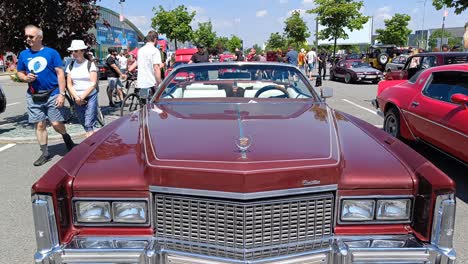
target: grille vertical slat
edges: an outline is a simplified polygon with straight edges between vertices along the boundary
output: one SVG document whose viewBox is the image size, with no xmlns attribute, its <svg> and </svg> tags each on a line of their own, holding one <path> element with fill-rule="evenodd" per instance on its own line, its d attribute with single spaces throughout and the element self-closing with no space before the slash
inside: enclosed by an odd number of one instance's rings
<svg viewBox="0 0 468 264">
<path fill-rule="evenodd" d="M 181 244 L 202 244 L 207 246 L 200 247 L 196 250 L 209 251 L 209 247 L 216 248 L 214 254 L 219 256 L 254 259 L 256 255 L 252 253 L 258 248 L 271 248 L 262 252 L 262 256 L 269 256 L 313 248 L 323 245 L 324 239 L 331 236 L 332 229 L 334 197 L 331 193 L 317 195 L 280 199 L 272 199 L 241 202 L 217 199 L 210 199 L 164 194 L 155 194 L 155 218 L 156 236 L 163 241 L 179 241 L 178 248 L 188 249 L 186 245 L 182 248 Z M 279 249 L 282 245 L 303 243 L 286 249 Z M 309 241 L 319 241 L 310 245 L 302 244 Z M 193 251 L 193 245 L 188 247 Z"/>
</svg>

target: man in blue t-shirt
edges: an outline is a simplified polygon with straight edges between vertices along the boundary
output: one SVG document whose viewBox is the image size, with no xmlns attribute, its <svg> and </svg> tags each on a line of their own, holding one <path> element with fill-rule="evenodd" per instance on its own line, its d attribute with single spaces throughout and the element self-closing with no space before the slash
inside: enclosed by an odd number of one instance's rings
<svg viewBox="0 0 468 264">
<path fill-rule="evenodd" d="M 43 46 L 42 42 L 43 36 L 42 30 L 38 27 L 33 25 L 29 25 L 25 27 L 25 37 L 27 45 L 31 47 L 25 50 L 20 53 L 17 67 L 19 79 L 28 83 L 27 96 L 28 121 L 35 124 L 36 132 L 36 136 L 42 152 L 41 156 L 34 162 L 34 166 L 41 166 L 52 158 L 47 147 L 48 137 L 46 127 L 46 118 L 50 121 L 55 131 L 61 134 L 68 150 L 73 148 L 74 144 L 63 123 L 64 119 L 62 108 L 64 104 L 65 96 L 65 82 L 62 61 L 58 52 L 51 48 Z"/>
<path fill-rule="evenodd" d="M 288 51 L 286 55 L 287 63 L 292 64 L 292 65 L 297 66 L 298 64 L 298 55 L 297 51 L 296 51 L 291 47 L 293 46 L 289 46 Z"/>
</svg>

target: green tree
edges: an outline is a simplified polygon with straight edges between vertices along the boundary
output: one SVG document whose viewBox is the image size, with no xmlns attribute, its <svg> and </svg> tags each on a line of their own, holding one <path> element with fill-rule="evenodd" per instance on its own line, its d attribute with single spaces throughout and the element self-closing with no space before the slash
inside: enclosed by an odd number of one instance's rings
<svg viewBox="0 0 468 264">
<path fill-rule="evenodd" d="M 369 20 L 369 17 L 361 14 L 360 10 L 364 3 L 361 1 L 356 2 L 352 0 L 314 0 L 316 7 L 306 12 L 316 14 L 320 24 L 326 28 L 318 32 L 319 39 L 323 39 L 334 40 L 333 53 L 334 55 L 336 52 L 336 47 L 337 39 L 348 39 L 348 34 L 345 32 L 345 28 L 351 31 L 362 29 L 364 24 Z"/>
<path fill-rule="evenodd" d="M 281 49 L 285 49 L 287 45 L 287 40 L 278 32 L 274 32 L 276 33 L 271 33 L 266 45 L 267 49 L 272 50 Z"/>
<path fill-rule="evenodd" d="M 441 37 L 449 39 L 448 40 L 448 45 L 451 47 L 455 45 L 461 45 L 462 39 L 463 38 L 458 37 L 454 37 L 451 33 L 445 30 L 444 31 L 442 35 L 442 29 L 436 29 L 438 30 L 433 31 L 430 36 L 429 39 L 429 45 L 431 48 L 432 49 L 438 46 L 437 44 Z"/>
<path fill-rule="evenodd" d="M 461 14 L 464 10 L 468 8 L 468 1 L 464 0 L 433 0 L 433 6 L 438 10 L 442 9 L 445 5 L 448 8 L 455 8 L 455 14 Z"/>
<path fill-rule="evenodd" d="M 229 51 L 233 53 L 237 47 L 238 48 L 241 49 L 242 47 L 242 41 L 239 37 L 235 35 L 231 35 L 231 37 L 227 43 L 226 46 Z"/>
<path fill-rule="evenodd" d="M 258 44 L 254 44 L 252 48 L 254 48 L 256 50 L 256 54 L 260 54 L 263 50 L 262 49 Z M 250 50 L 249 51 L 250 53 Z"/>
<path fill-rule="evenodd" d="M 286 36 L 291 42 L 295 44 L 297 48 L 306 41 L 306 40 L 310 35 L 309 29 L 308 28 L 305 22 L 300 15 L 299 11 L 294 11 L 290 17 L 286 19 L 285 23 L 284 32 Z"/>
<path fill-rule="evenodd" d="M 196 13 L 195 11 L 189 13 L 187 9 L 184 5 L 181 5 L 172 10 L 166 11 L 160 4 L 159 9 L 153 8 L 153 11 L 155 15 L 152 19 L 152 28 L 156 29 L 160 33 L 165 34 L 169 39 L 174 40 L 175 44 L 175 48 L 177 51 L 177 41 L 185 42 L 191 39 L 192 33 L 193 31 L 190 25 Z"/>
<path fill-rule="evenodd" d="M 228 46 L 229 38 L 228 38 L 224 36 L 220 36 L 215 39 L 214 47 L 218 48 L 216 49 L 222 51 L 226 50 Z"/>
<path fill-rule="evenodd" d="M 17 53 L 25 48 L 24 39 L 24 27 L 29 24 L 33 24 L 42 28 L 43 32 L 43 43 L 57 49 L 62 56 L 68 53 L 67 49 L 73 39 L 82 39 L 89 45 L 95 44 L 95 36 L 92 34 L 88 34 L 88 30 L 94 27 L 99 15 L 99 11 L 93 0 L 79 0 L 63 1 L 59 0 L 37 1 L 15 0 L 1 0 L 0 5 L 0 55 L 4 51 L 10 51 Z"/>
<path fill-rule="evenodd" d="M 409 22 L 412 18 L 408 15 L 404 14 L 400 14 L 396 13 L 391 19 L 384 20 L 385 25 L 385 29 L 377 29 L 376 32 L 379 35 L 375 38 L 384 44 L 394 44 L 398 46 L 403 46 L 407 43 L 408 35 L 412 32 L 408 27 Z"/>
<path fill-rule="evenodd" d="M 192 42 L 196 44 L 201 44 L 208 48 L 214 48 L 214 46 L 216 38 L 216 32 L 213 31 L 213 29 L 211 21 L 207 21 L 209 22 L 198 23 L 198 29 L 193 32 L 192 37 Z"/>
</svg>

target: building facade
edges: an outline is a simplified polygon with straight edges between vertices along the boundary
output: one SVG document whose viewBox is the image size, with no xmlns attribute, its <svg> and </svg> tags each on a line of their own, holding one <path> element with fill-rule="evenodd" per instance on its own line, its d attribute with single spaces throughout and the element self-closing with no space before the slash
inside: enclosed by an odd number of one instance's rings
<svg viewBox="0 0 468 264">
<path fill-rule="evenodd" d="M 93 46 L 95 56 L 102 59 L 106 57 L 108 53 L 107 50 L 110 47 L 114 47 L 119 50 L 123 49 L 132 50 L 138 46 L 138 42 L 142 42 L 144 40 L 144 36 L 140 30 L 131 22 L 127 19 L 121 22 L 120 19 L 120 14 L 104 7 L 100 6 L 99 9 L 100 14 L 99 18 L 96 22 L 96 27 L 88 31 L 96 36 L 97 45 Z"/>
</svg>

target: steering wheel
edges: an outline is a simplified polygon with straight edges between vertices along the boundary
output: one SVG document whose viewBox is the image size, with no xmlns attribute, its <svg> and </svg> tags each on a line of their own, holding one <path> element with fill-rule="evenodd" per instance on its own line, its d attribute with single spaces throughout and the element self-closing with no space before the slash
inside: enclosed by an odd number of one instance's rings
<svg viewBox="0 0 468 264">
<path fill-rule="evenodd" d="M 271 96 L 268 98 L 289 98 L 289 95 L 286 89 L 280 86 L 274 85 L 267 85 L 258 90 L 255 94 L 254 97 L 257 98 L 263 93 L 267 91 L 274 90 L 278 90 L 282 92 L 284 94 L 276 96 Z"/>
</svg>

